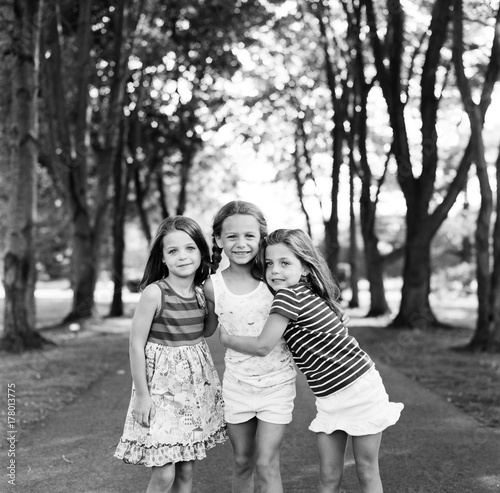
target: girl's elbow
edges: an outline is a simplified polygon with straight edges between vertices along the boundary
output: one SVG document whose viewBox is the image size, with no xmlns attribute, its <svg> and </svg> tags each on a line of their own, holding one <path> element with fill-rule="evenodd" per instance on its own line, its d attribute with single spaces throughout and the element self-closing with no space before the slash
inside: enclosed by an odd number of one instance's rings
<svg viewBox="0 0 500 493">
<path fill-rule="evenodd" d="M 144 345 L 137 341 L 131 340 L 129 343 L 129 353 L 135 355 L 144 354 L 145 350 L 145 343 Z"/>
</svg>

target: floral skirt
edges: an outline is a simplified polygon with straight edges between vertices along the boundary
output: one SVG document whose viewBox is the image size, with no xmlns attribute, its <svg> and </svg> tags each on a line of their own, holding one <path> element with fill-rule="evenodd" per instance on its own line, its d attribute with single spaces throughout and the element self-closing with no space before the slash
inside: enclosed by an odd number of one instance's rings
<svg viewBox="0 0 500 493">
<path fill-rule="evenodd" d="M 114 456 L 129 464 L 138 464 L 150 467 L 185 461 L 202 459 L 206 457 L 206 451 L 227 439 L 221 385 L 206 341 L 202 340 L 199 344 L 176 347 L 147 342 L 145 349 L 147 382 L 154 408 L 151 414 L 149 426 L 143 426 L 137 423 L 132 415 L 136 389 L 132 388 L 132 395 L 125 422 L 123 434 L 117 447 Z"/>
</svg>

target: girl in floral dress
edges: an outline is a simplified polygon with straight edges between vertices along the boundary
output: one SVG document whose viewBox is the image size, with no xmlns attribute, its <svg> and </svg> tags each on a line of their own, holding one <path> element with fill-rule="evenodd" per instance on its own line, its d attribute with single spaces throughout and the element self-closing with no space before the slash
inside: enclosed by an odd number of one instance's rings
<svg viewBox="0 0 500 493">
<path fill-rule="evenodd" d="M 130 339 L 130 361 L 133 384 L 132 394 L 123 433 L 114 455 L 127 463 L 144 465 L 153 469 L 147 493 L 166 492 L 191 493 L 194 461 L 205 458 L 208 450 L 227 439 L 220 382 L 203 331 L 207 311 L 201 284 L 208 276 L 210 267 L 210 251 L 199 225 L 191 219 L 181 216 L 163 220 L 155 237 L 140 286 L 143 291 L 133 318 Z"/>
</svg>

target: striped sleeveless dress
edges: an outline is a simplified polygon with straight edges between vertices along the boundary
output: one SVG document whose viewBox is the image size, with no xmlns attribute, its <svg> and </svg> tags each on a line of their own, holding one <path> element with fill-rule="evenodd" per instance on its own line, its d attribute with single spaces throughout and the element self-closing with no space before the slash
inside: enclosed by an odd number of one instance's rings
<svg viewBox="0 0 500 493">
<path fill-rule="evenodd" d="M 196 295 L 189 298 L 182 297 L 176 293 L 164 279 L 156 282 L 162 293 L 162 303 L 153 320 L 145 348 L 147 381 L 155 411 L 151 418 L 149 427 L 143 427 L 134 420 L 132 413 L 135 391 L 133 387 L 123 433 L 114 455 L 126 463 L 157 467 L 170 463 L 203 459 L 207 451 L 227 438 L 220 381 L 207 344 L 203 336 L 203 330 L 206 311 L 202 290 L 196 287 Z"/>
</svg>

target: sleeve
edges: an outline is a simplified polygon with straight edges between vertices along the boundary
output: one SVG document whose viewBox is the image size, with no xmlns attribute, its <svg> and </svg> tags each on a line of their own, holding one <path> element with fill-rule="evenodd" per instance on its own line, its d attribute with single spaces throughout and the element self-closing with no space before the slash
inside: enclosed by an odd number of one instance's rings
<svg viewBox="0 0 500 493">
<path fill-rule="evenodd" d="M 270 314 L 276 313 L 280 314 L 293 321 L 297 321 L 300 311 L 300 305 L 297 294 L 293 290 L 285 288 L 278 291 L 275 296 L 270 310 Z"/>
<path fill-rule="evenodd" d="M 195 286 L 194 291 L 195 291 L 195 295 L 199 308 L 204 309 L 205 313 L 205 317 L 208 313 L 208 306 L 207 306 L 205 294 L 201 286 Z"/>
</svg>

